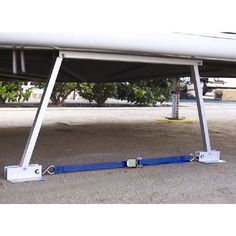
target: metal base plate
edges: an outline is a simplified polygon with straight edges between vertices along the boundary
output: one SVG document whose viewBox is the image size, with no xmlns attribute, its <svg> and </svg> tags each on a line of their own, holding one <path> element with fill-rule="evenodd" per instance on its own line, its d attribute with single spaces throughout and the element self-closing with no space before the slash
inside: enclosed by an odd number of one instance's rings
<svg viewBox="0 0 236 236">
<path fill-rule="evenodd" d="M 185 120 L 187 118 L 183 117 L 180 117 L 176 118 L 169 116 L 171 117 L 165 117 L 166 119 L 171 120 Z"/>
<path fill-rule="evenodd" d="M 221 163 L 226 162 L 222 160 L 220 160 L 220 153 L 221 152 L 212 150 L 211 152 L 197 152 L 196 151 L 195 156 L 199 158 L 199 162 L 206 163 L 206 164 Z"/>
<path fill-rule="evenodd" d="M 42 166 L 37 164 L 32 164 L 26 167 L 16 166 L 8 166 L 4 167 L 4 177 L 9 181 L 13 183 L 25 182 L 36 181 L 41 181 L 42 179 Z"/>
</svg>

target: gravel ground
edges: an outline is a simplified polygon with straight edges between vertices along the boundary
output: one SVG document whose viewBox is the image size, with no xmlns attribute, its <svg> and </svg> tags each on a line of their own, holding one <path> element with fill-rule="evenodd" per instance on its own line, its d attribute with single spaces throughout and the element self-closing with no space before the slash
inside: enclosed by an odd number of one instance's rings
<svg viewBox="0 0 236 236">
<path fill-rule="evenodd" d="M 195 163 L 176 165 L 166 165 L 135 169 L 119 169 L 67 174 L 50 176 L 45 176 L 45 181 L 29 183 L 12 184 L 0 176 L 0 203 L 236 203 L 236 159 L 235 155 L 236 135 L 236 103 L 217 103 L 211 102 L 206 104 L 206 108 L 212 145 L 214 149 L 221 151 L 223 160 L 227 163 L 210 165 Z M 170 114 L 170 107 L 141 108 L 128 107 L 120 108 L 49 108 L 33 156 L 32 163 L 39 163 L 46 167 L 51 164 L 60 165 L 125 160 L 139 156 L 144 158 L 182 154 L 187 154 L 201 149 L 201 139 L 195 103 L 189 102 L 183 102 L 180 114 L 193 121 L 189 123 L 168 123 L 158 120 Z M 18 164 L 21 157 L 35 113 L 35 108 L 0 108 L 0 172 L 2 177 L 4 166 Z"/>
</svg>

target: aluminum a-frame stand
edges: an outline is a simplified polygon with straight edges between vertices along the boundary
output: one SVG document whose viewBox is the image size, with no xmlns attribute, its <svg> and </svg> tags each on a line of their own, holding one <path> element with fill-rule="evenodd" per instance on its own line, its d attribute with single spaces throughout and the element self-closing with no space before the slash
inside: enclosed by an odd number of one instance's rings
<svg viewBox="0 0 236 236">
<path fill-rule="evenodd" d="M 111 53 L 85 52 L 65 51 L 61 51 L 55 62 L 54 67 L 44 92 L 32 126 L 32 127 L 21 161 L 19 165 L 13 166 L 8 166 L 4 167 L 4 176 L 10 181 L 16 183 L 16 182 L 37 181 L 42 180 L 42 166 L 37 164 L 30 164 L 30 162 L 43 120 L 50 98 L 55 83 L 63 60 L 63 58 L 78 59 L 86 59 L 95 60 L 112 61 L 135 62 L 145 63 L 160 64 L 181 65 L 190 66 L 194 83 L 201 129 L 203 145 L 203 151 L 197 153 L 200 162 L 209 163 L 216 163 L 220 162 L 220 152 L 211 150 L 210 142 L 205 112 L 203 99 L 201 91 L 200 80 L 198 66 L 202 65 L 202 62 L 198 60 L 161 57 L 154 57 L 133 55 L 115 54 Z"/>
</svg>

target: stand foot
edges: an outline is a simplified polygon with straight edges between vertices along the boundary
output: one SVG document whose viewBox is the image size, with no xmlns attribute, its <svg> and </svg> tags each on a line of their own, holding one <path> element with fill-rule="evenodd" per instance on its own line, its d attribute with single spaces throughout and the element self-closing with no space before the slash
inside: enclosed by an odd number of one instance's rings
<svg viewBox="0 0 236 236">
<path fill-rule="evenodd" d="M 25 182 L 36 181 L 41 181 L 42 179 L 42 166 L 37 164 L 32 164 L 26 167 L 16 166 L 8 166 L 4 167 L 4 177 L 9 181 L 13 183 Z"/>
<path fill-rule="evenodd" d="M 220 152 L 218 151 L 211 151 L 209 152 L 197 152 L 196 151 L 195 156 L 198 157 L 199 162 L 206 163 L 206 164 L 221 163 L 226 162 L 222 160 L 220 160 Z"/>
<path fill-rule="evenodd" d="M 165 117 L 166 119 L 171 120 L 178 120 L 176 121 L 181 120 L 185 120 L 187 118 L 183 117 L 177 117 L 179 118 L 175 117 L 170 117 L 172 116 L 168 117 Z"/>
</svg>

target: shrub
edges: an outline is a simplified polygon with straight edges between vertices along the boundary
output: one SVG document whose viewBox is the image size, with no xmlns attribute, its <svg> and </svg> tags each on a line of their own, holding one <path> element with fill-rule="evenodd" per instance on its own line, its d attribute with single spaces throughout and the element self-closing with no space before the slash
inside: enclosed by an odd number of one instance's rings
<svg viewBox="0 0 236 236">
<path fill-rule="evenodd" d="M 131 102 L 141 106 L 152 106 L 159 102 L 163 103 L 165 101 L 169 99 L 171 92 L 171 85 L 169 81 L 165 80 L 148 80 L 150 81 L 129 82 L 119 83 L 117 86 L 117 98 L 121 100 L 126 100 L 129 102 Z"/>
<path fill-rule="evenodd" d="M 77 86 L 78 86 L 77 83 L 71 82 L 56 82 L 52 93 L 51 96 L 51 100 L 53 105 L 60 106 L 62 106 L 64 102 L 71 93 L 76 90 Z M 45 88 L 46 84 L 45 82 L 36 82 L 38 83 L 34 83 L 35 87 L 40 88 Z"/>
<path fill-rule="evenodd" d="M 78 85 L 78 92 L 81 97 L 89 101 L 90 103 L 95 102 L 96 102 L 97 106 L 100 107 L 104 106 L 105 103 L 108 98 L 116 97 L 116 93 L 117 89 L 116 83 L 82 83 Z"/>
<path fill-rule="evenodd" d="M 24 85 L 24 82 L 0 82 L 0 104 L 2 105 L 6 103 L 7 102 L 19 102 L 28 101 L 29 98 L 32 92 L 32 88 L 29 88 L 24 91 L 22 91 L 22 85 Z"/>
</svg>

